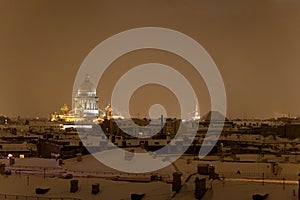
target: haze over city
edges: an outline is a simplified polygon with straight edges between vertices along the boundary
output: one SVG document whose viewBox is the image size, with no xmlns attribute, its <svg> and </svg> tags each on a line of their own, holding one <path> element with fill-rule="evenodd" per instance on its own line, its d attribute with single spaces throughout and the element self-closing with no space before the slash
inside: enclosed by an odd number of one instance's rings
<svg viewBox="0 0 300 200">
<path fill-rule="evenodd" d="M 23 2 L 1 1 L 0 12 L 0 64 L 1 68 L 0 79 L 0 89 L 2 93 L 0 101 L 0 113 L 9 116 L 34 117 L 38 116 L 49 117 L 50 113 L 58 111 L 63 103 L 71 105 L 72 99 L 72 89 L 77 71 L 88 53 L 100 42 L 115 34 L 129 29 L 149 26 L 170 28 L 181 32 L 191 37 L 197 41 L 206 49 L 217 65 L 223 78 L 227 94 L 228 112 L 228 117 L 237 117 L 260 118 L 271 117 L 278 113 L 300 114 L 300 93 L 298 92 L 300 63 L 298 52 L 300 52 L 300 2 L 295 0 L 279 1 L 220 1 L 195 1 L 183 2 L 178 0 L 172 1 L 139 1 L 134 1 L 77 1 L 29 1 Z M 155 50 L 141 50 L 122 56 L 113 63 L 105 76 L 100 82 L 97 90 L 100 105 L 102 109 L 107 105 L 113 85 L 124 72 L 137 65 L 149 62 L 157 62 L 166 64 L 175 68 L 185 75 L 197 92 L 202 116 L 210 109 L 210 101 L 205 84 L 199 75 L 194 74 L 190 64 L 172 53 Z M 143 116 L 147 114 L 145 108 L 154 103 L 169 104 L 171 117 L 177 113 L 172 113 L 176 101 L 170 102 L 171 94 L 162 88 L 152 85 L 141 89 L 135 93 L 136 103 L 132 109 L 132 114 Z M 146 101 L 140 101 L 145 94 L 150 94 Z"/>
<path fill-rule="evenodd" d="M 300 200 L 300 93 L 298 89 L 300 82 L 300 1 L 296 0 L 189 0 L 89 0 L 32 0 L 22 1 L 0 0 L 0 199 L 86 200 L 101 199 L 118 200 L 122 199 L 141 200 L 185 200 L 189 199 L 208 200 L 240 199 L 265 200 Z"/>
</svg>

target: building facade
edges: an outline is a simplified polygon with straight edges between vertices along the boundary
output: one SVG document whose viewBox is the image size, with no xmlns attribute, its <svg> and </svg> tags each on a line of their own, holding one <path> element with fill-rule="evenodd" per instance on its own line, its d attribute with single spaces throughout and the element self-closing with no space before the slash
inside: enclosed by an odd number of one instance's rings
<svg viewBox="0 0 300 200">
<path fill-rule="evenodd" d="M 98 102 L 99 98 L 97 96 L 96 92 L 96 88 L 90 81 L 90 79 L 88 75 L 85 78 L 84 82 L 79 87 L 75 96 L 74 102 L 75 102 L 74 108 L 75 114 L 76 116 L 85 117 L 95 117 L 99 116 Z"/>
</svg>

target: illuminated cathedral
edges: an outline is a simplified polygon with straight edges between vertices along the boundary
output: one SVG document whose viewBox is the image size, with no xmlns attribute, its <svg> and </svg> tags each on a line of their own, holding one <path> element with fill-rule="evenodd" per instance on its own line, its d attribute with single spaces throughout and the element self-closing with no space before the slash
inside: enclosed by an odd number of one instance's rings
<svg viewBox="0 0 300 200">
<path fill-rule="evenodd" d="M 110 104 L 105 108 L 105 112 L 103 112 L 99 109 L 99 105 L 98 103 L 99 99 L 96 93 L 96 88 L 92 82 L 91 84 L 90 77 L 86 75 L 85 79 L 76 92 L 74 99 L 74 109 L 70 110 L 68 106 L 65 103 L 61 108 L 61 113 L 59 114 L 55 112 L 51 116 L 51 121 L 77 122 L 84 121 L 88 119 L 92 119 L 96 122 L 100 122 L 105 119 L 120 118 L 124 118 L 119 115 L 114 117 L 112 108 Z"/>
<path fill-rule="evenodd" d="M 99 116 L 98 101 L 99 99 L 96 94 L 96 87 L 90 82 L 90 78 L 87 74 L 84 81 L 80 86 L 77 91 L 74 100 L 74 113 L 76 116 L 85 117 L 95 117 Z"/>
</svg>

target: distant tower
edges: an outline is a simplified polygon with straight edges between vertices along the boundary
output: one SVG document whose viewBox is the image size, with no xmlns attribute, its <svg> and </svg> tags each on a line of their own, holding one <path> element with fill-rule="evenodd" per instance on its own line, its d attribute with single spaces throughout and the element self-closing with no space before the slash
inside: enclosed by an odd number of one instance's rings
<svg viewBox="0 0 300 200">
<path fill-rule="evenodd" d="M 74 99 L 75 101 L 75 115 L 85 117 L 91 117 L 95 116 L 95 117 L 99 115 L 98 102 L 98 98 L 96 94 L 96 87 L 90 82 L 90 78 L 89 75 L 86 75 L 84 82 L 82 83 L 78 89 Z"/>
<path fill-rule="evenodd" d="M 198 106 L 198 101 L 197 101 L 195 106 L 194 117 L 193 115 L 193 120 L 200 120 L 200 116 Z"/>
</svg>

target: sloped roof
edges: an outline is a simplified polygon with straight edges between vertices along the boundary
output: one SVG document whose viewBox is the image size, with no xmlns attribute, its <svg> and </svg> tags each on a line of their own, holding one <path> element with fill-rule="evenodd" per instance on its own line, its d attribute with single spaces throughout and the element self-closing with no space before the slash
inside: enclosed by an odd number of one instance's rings
<svg viewBox="0 0 300 200">
<path fill-rule="evenodd" d="M 225 121 L 229 121 L 229 119 L 227 118 L 222 114 L 218 111 L 209 111 L 209 112 L 200 118 L 200 121 L 220 121 L 224 120 Z"/>
</svg>

